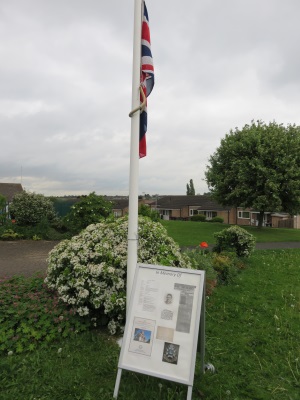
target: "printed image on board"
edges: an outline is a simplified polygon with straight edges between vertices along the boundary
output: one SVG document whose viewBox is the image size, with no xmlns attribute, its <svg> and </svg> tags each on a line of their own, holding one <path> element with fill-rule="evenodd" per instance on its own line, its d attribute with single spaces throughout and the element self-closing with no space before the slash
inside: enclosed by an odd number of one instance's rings
<svg viewBox="0 0 300 400">
<path fill-rule="evenodd" d="M 155 326 L 155 321 L 147 319 L 139 318 L 134 318 L 132 331 L 132 335 L 129 346 L 129 351 L 135 353 L 142 354 L 140 355 L 150 356 L 151 354 L 153 342 L 153 338 Z"/>
<path fill-rule="evenodd" d="M 177 364 L 178 362 L 179 348 L 180 346 L 176 344 L 166 342 L 164 346 L 163 353 L 162 361 L 165 362 L 178 365 Z"/>
<path fill-rule="evenodd" d="M 135 328 L 134 336 L 134 340 L 137 341 L 145 343 L 150 343 L 151 337 L 152 332 L 147 330 L 143 330 L 138 328 Z"/>
<path fill-rule="evenodd" d="M 193 306 L 194 296 L 194 291 L 196 287 L 191 285 L 181 284 L 176 283 L 174 286 L 175 289 L 180 291 L 180 296 L 178 312 L 176 327 L 176 331 L 184 333 L 190 333 L 191 322 Z"/>
<path fill-rule="evenodd" d="M 164 341 L 173 342 L 174 334 L 174 329 L 160 326 L 157 327 L 156 339 L 162 340 Z"/>
<path fill-rule="evenodd" d="M 167 293 L 165 297 L 165 304 L 166 304 L 168 305 L 173 303 L 173 295 L 171 293 Z"/>
<path fill-rule="evenodd" d="M 157 294 L 159 286 L 158 282 L 155 280 L 142 280 L 141 282 L 139 294 L 138 304 L 142 311 L 151 312 L 155 312 L 157 307 Z"/>
<path fill-rule="evenodd" d="M 161 311 L 161 319 L 168 320 L 169 320 L 169 321 L 173 319 L 173 312 L 169 310 L 165 309 Z"/>
</svg>

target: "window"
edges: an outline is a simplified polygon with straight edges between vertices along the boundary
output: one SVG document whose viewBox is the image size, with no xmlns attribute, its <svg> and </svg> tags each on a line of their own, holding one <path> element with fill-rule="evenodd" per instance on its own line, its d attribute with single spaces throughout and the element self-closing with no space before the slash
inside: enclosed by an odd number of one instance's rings
<svg viewBox="0 0 300 400">
<path fill-rule="evenodd" d="M 190 216 L 197 215 L 198 215 L 198 210 L 194 209 L 190 209 Z"/>
<path fill-rule="evenodd" d="M 164 215 L 168 216 L 169 215 L 172 213 L 170 211 L 172 210 L 161 210 L 161 214 Z"/>
<path fill-rule="evenodd" d="M 245 219 L 250 219 L 250 212 L 246 211 L 238 211 L 238 218 Z"/>
</svg>

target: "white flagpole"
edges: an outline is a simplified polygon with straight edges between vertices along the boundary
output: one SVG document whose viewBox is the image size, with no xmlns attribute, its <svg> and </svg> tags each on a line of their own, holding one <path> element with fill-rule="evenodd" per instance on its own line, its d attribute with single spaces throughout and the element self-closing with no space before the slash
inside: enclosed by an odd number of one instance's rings
<svg viewBox="0 0 300 400">
<path fill-rule="evenodd" d="M 129 196 L 129 208 L 128 231 L 128 243 L 127 266 L 127 298 L 126 309 L 128 313 L 129 303 L 134 277 L 135 270 L 137 262 L 138 240 L 138 190 L 139 168 L 139 133 L 140 111 L 135 112 L 131 118 L 131 135 L 130 158 Z M 140 79 L 141 57 L 141 39 L 142 17 L 142 8 L 143 0 L 134 0 L 134 27 L 133 50 L 133 63 L 132 86 L 132 110 L 133 110 L 140 106 Z"/>
</svg>

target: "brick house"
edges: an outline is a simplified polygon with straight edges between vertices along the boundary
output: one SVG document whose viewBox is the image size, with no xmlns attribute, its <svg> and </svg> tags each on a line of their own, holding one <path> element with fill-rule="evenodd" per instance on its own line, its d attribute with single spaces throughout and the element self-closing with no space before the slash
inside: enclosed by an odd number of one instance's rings
<svg viewBox="0 0 300 400">
<path fill-rule="evenodd" d="M 300 215 L 291 216 L 287 213 L 279 212 L 265 212 L 264 215 L 263 226 L 267 226 L 277 228 L 289 228 L 300 229 Z M 244 226 L 258 226 L 258 218 L 259 212 L 248 208 L 246 209 L 239 207 L 237 209 L 237 220 L 236 224 Z"/>
<path fill-rule="evenodd" d="M 230 207 L 222 206 L 219 204 L 208 195 L 194 195 L 190 196 L 186 195 L 176 196 L 170 195 L 172 196 L 162 196 L 150 204 L 151 208 L 158 211 L 162 219 L 170 220 L 174 219 L 185 220 L 189 220 L 194 215 L 203 214 L 208 221 L 217 216 L 223 218 L 225 224 L 236 224 L 236 209 Z"/>
</svg>

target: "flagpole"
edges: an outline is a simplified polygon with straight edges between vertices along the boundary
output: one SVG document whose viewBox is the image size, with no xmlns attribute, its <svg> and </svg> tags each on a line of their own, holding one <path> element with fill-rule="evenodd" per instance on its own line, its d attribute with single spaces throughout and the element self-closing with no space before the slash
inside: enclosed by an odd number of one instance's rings
<svg viewBox="0 0 300 400">
<path fill-rule="evenodd" d="M 139 134 L 140 114 L 139 110 L 131 116 L 131 133 L 130 156 L 129 198 L 129 210 L 128 225 L 127 270 L 127 292 L 126 313 L 129 309 L 129 303 L 134 277 L 135 270 L 137 262 L 138 242 L 138 191 L 139 169 Z M 141 39 L 142 17 L 142 6 L 143 0 L 134 0 L 134 24 L 133 47 L 133 61 L 132 84 L 132 110 L 133 110 L 140 106 L 140 72 L 141 66 Z"/>
</svg>

